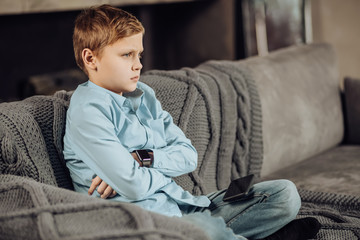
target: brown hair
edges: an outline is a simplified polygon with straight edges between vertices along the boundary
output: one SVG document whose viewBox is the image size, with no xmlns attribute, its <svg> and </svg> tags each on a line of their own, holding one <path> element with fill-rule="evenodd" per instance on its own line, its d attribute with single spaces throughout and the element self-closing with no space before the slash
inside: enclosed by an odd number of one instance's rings
<svg viewBox="0 0 360 240">
<path fill-rule="evenodd" d="M 112 44 L 122 38 L 131 36 L 138 33 L 144 33 L 144 29 L 140 21 L 136 17 L 125 11 L 105 4 L 100 6 L 92 7 L 82 11 L 76 19 L 73 36 L 73 44 L 76 63 L 86 74 L 88 74 L 82 58 L 82 53 L 83 49 L 88 48 L 93 51 L 95 55 L 99 56 L 104 47 Z"/>
</svg>

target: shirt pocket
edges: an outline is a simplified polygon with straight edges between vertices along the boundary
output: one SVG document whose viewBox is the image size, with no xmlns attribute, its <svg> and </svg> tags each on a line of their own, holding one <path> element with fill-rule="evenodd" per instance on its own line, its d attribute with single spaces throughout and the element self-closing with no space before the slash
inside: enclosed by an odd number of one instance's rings
<svg viewBox="0 0 360 240">
<path fill-rule="evenodd" d="M 152 131 L 153 136 L 153 140 L 155 148 L 161 148 L 166 146 L 167 145 L 166 141 L 166 137 L 165 132 L 164 123 L 163 119 L 154 119 L 149 121 L 149 125 Z"/>
<path fill-rule="evenodd" d="M 136 118 L 132 119 L 127 119 L 122 127 L 118 132 L 118 137 L 121 143 L 125 148 L 130 149 L 141 149 L 145 146 L 148 141 L 148 139 L 145 126 L 139 122 Z"/>
</svg>

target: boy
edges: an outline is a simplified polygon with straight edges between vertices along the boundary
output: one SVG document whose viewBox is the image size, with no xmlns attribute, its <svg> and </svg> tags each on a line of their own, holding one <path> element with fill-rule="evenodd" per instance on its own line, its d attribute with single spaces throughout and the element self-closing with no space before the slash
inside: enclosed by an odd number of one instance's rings
<svg viewBox="0 0 360 240">
<path fill-rule="evenodd" d="M 219 238 L 236 239 L 245 239 L 239 235 L 253 239 L 260 239 L 272 234 L 294 219 L 300 207 L 300 198 L 294 185 L 286 180 L 267 182 L 256 184 L 244 199 L 228 204 L 222 201 L 224 190 L 205 196 L 193 196 L 175 183 L 172 178 L 195 170 L 197 165 L 197 152 L 181 130 L 174 124 L 170 115 L 163 110 L 152 89 L 139 81 L 142 66 L 140 61 L 143 50 L 142 40 L 144 29 L 140 22 L 133 16 L 126 12 L 108 5 L 103 5 L 83 11 L 76 19 L 73 38 L 76 63 L 89 76 L 89 81 L 79 86 L 74 93 L 67 113 L 66 132 L 64 139 L 64 154 L 76 191 L 123 202 L 131 202 L 145 209 L 169 216 L 178 216 L 197 225 L 207 231 L 212 230 L 214 234 L 209 234 L 215 239 Z M 286 232 L 287 239 L 306 239 L 297 237 L 303 228 L 291 227 L 290 232 L 296 232 L 296 238 L 290 238 Z M 209 210 L 212 216 L 220 216 L 221 218 L 210 217 Z M 225 227 L 224 219 L 230 229 Z M 149 155 L 141 158 L 141 154 Z M 286 236 L 280 231 L 280 236 Z"/>
</svg>

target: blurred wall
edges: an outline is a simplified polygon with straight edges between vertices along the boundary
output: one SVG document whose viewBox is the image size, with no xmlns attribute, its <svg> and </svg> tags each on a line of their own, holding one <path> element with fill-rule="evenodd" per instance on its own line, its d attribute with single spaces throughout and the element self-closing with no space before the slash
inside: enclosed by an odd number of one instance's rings
<svg viewBox="0 0 360 240">
<path fill-rule="evenodd" d="M 335 48 L 339 61 L 340 81 L 342 81 L 345 76 L 360 78 L 360 29 L 359 25 L 360 21 L 360 0 L 347 0 L 343 1 L 337 0 L 311 0 L 312 6 L 313 38 L 314 42 L 327 42 L 332 44 Z"/>
<path fill-rule="evenodd" d="M 236 57 L 235 24 L 235 11 L 234 6 L 237 0 L 205 0 L 191 1 L 187 1 L 169 4 L 137 5 L 122 7 L 136 16 L 142 21 L 146 29 L 144 44 L 143 71 L 154 69 L 177 69 L 183 67 L 193 67 L 207 60 L 214 59 L 221 59 L 232 60 Z M 56 75 L 60 71 L 76 68 L 72 46 L 72 35 L 74 20 L 80 11 L 65 11 L 61 12 L 35 13 L 29 14 L 0 15 L 0 101 L 11 101 L 24 98 L 34 94 L 40 94 L 29 84 L 29 78 L 44 74 Z M 59 83 L 63 82 L 55 78 L 54 82 Z M 64 85 L 58 84 L 59 89 Z"/>
</svg>

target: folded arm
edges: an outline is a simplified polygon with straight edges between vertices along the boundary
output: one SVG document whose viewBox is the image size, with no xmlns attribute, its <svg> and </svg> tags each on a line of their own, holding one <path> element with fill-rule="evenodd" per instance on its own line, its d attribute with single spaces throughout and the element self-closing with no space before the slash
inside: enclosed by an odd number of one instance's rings
<svg viewBox="0 0 360 240">
<path fill-rule="evenodd" d="M 173 123 L 173 120 L 170 114 L 162 109 L 160 104 L 158 100 L 156 100 L 157 111 L 159 114 L 158 118 L 163 120 L 164 139 L 166 143 L 162 147 L 154 149 L 150 149 L 153 151 L 153 168 L 156 169 L 167 176 L 174 177 L 182 175 L 191 172 L 195 170 L 197 166 L 197 153 L 196 149 L 192 146 L 191 142 L 185 135 L 181 129 Z"/>
<path fill-rule="evenodd" d="M 171 182 L 171 178 L 166 176 L 156 169 L 139 167 L 138 162 L 134 160 L 133 156 L 123 146 L 116 135 L 111 118 L 112 113 L 107 109 L 103 108 L 101 104 L 91 103 L 90 105 L 80 110 L 78 108 L 79 113 L 73 115 L 73 119 L 69 118 L 70 125 L 67 131 L 71 131 L 71 137 L 72 147 L 78 158 L 82 160 L 87 166 L 95 172 L 98 177 L 109 185 L 114 190 L 119 194 L 131 200 L 141 200 L 151 195 L 164 186 Z"/>
<path fill-rule="evenodd" d="M 104 199 L 109 198 L 116 196 L 116 191 L 98 176 L 96 176 L 96 177 L 92 179 L 92 182 L 90 187 L 87 194 L 92 195 L 94 192 L 96 188 L 97 192 L 101 195 L 99 196 Z M 141 167 L 141 162 L 138 158 L 135 153 L 131 153 L 131 154 Z"/>
</svg>

